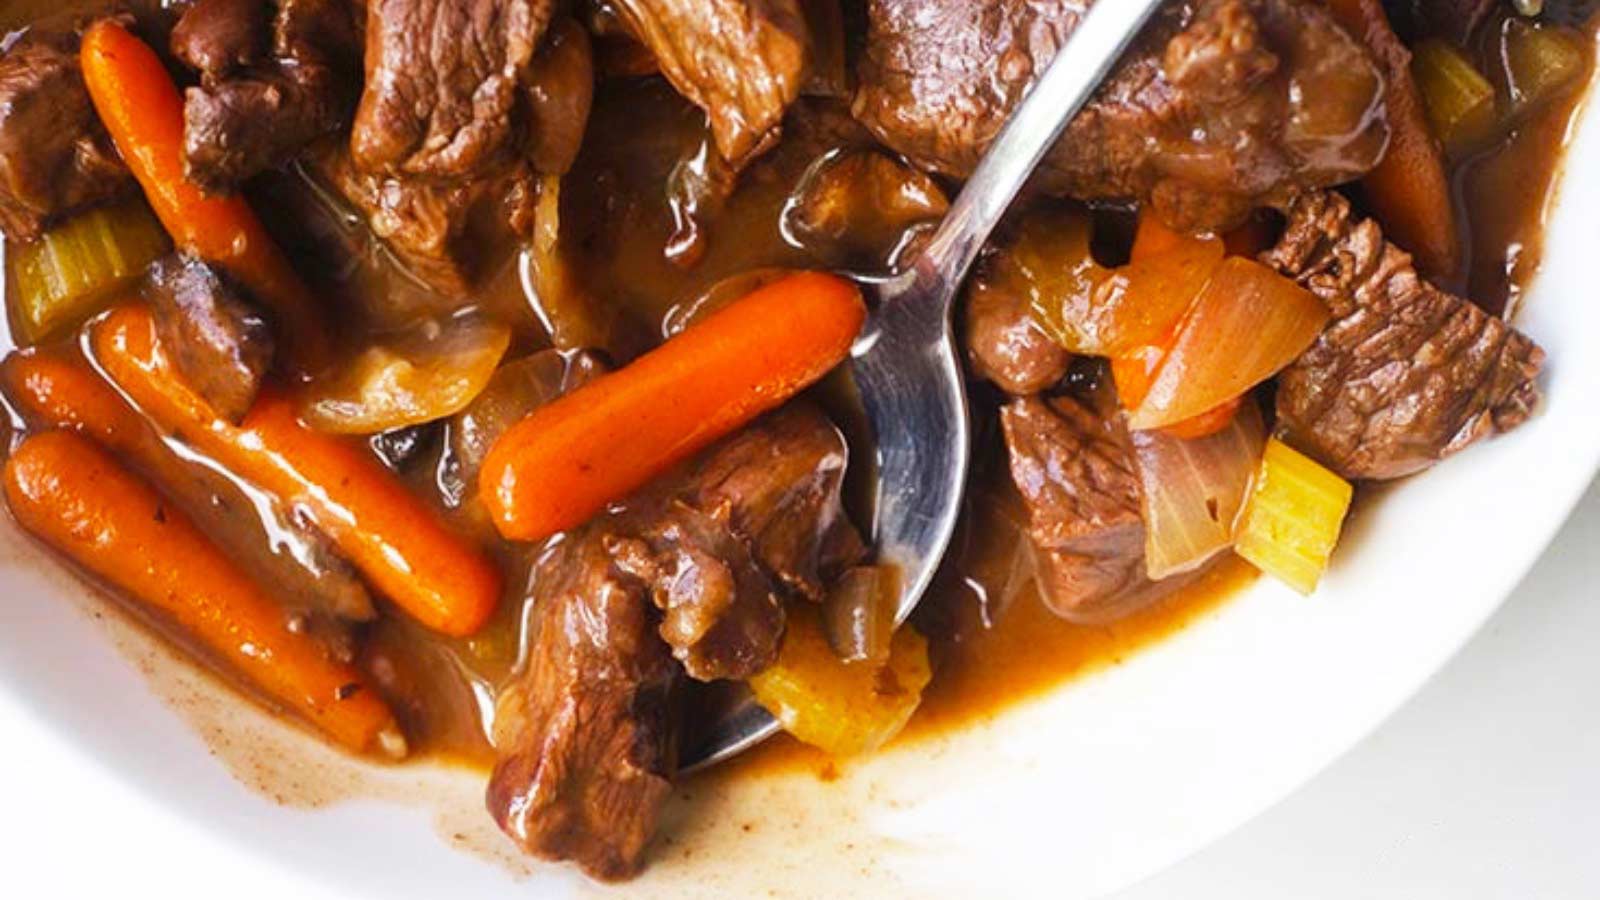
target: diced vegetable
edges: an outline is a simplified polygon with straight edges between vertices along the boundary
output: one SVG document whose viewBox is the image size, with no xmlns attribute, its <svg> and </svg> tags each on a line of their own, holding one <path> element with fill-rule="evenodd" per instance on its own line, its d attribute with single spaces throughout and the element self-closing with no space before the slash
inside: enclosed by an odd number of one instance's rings
<svg viewBox="0 0 1600 900">
<path fill-rule="evenodd" d="M 505 325 L 477 320 L 452 320 L 441 331 L 436 326 L 366 350 L 330 377 L 309 385 L 301 409 L 308 424 L 322 431 L 344 434 L 370 434 L 423 423 L 453 415 L 472 401 L 485 388 L 509 345 L 511 334 Z"/>
<path fill-rule="evenodd" d="M 1229 401 L 1275 374 L 1310 346 L 1330 318 L 1327 308 L 1312 293 L 1263 265 L 1239 256 L 1223 260 L 1181 324 L 1177 337 L 1156 372 L 1149 391 L 1130 418 L 1130 427 L 1141 430 L 1166 426 L 1188 419 Z"/>
<path fill-rule="evenodd" d="M 452 636 L 471 635 L 484 625 L 500 601 L 501 572 L 485 553 L 450 530 L 430 508 L 373 457 L 343 438 L 314 431 L 300 422 L 289 399 L 276 389 L 265 389 L 238 427 L 220 418 L 176 372 L 159 341 L 149 309 L 132 306 L 115 309 L 92 327 L 89 341 L 94 360 L 106 375 L 156 425 L 287 504 L 298 506 L 372 585 L 425 626 Z"/>
<path fill-rule="evenodd" d="M 404 756 L 407 747 L 393 716 L 378 693 L 355 667 L 329 659 L 313 637 L 290 628 L 285 610 L 246 575 L 184 515 L 92 441 L 71 431 L 52 431 L 28 438 L 5 464 L 5 494 L 15 517 L 26 529 L 141 604 L 159 613 L 271 698 L 291 708 L 350 750 Z"/>
<path fill-rule="evenodd" d="M 50 230 L 32 244 L 10 247 L 8 252 L 15 303 L 13 319 L 24 342 L 35 343 L 72 328 L 96 312 L 139 277 L 153 260 L 165 253 L 170 244 L 163 229 L 141 200 L 85 212 Z"/>
<path fill-rule="evenodd" d="M 1222 241 L 1174 235 L 1159 240 L 1159 250 L 1149 249 L 1155 237 L 1145 237 L 1146 252 L 1127 266 L 1111 270 L 1096 263 L 1090 250 L 1090 224 L 1086 215 L 1049 209 L 1032 214 L 1024 221 L 1015 244 L 1001 257 L 996 276 L 1028 298 L 1035 316 L 1045 331 L 1071 352 L 1088 355 L 1111 356 L 1152 340 L 1167 330 L 1186 310 L 1223 256 Z"/>
<path fill-rule="evenodd" d="M 1353 495 L 1352 484 L 1275 438 L 1268 441 L 1255 481 L 1241 516 L 1235 546 L 1236 553 L 1263 571 L 1279 579 L 1303 594 L 1312 594 L 1326 568 L 1338 538 Z"/>
<path fill-rule="evenodd" d="M 1493 86 L 1457 48 L 1441 40 L 1427 39 L 1413 46 L 1412 74 L 1423 99 L 1434 133 L 1454 156 L 1472 148 L 1490 133 L 1496 121 L 1495 94 Z"/>
<path fill-rule="evenodd" d="M 1195 569 L 1233 543 L 1235 521 L 1250 489 L 1251 481 L 1261 463 L 1265 431 L 1259 408 L 1253 400 L 1247 400 L 1225 428 L 1208 436 L 1188 441 L 1162 432 L 1133 432 L 1132 439 L 1136 467 L 1141 483 L 1141 505 L 1146 528 L 1146 563 L 1149 576 L 1157 580 Z"/>
<path fill-rule="evenodd" d="M 888 661 L 899 596 L 898 583 L 893 570 L 884 566 L 861 566 L 849 570 L 833 585 L 823 606 L 823 622 L 828 642 L 840 660 L 851 663 L 862 662 L 881 664 Z"/>
<path fill-rule="evenodd" d="M 844 359 L 865 321 L 866 311 L 859 289 L 850 281 L 818 273 L 800 273 L 772 283 L 712 314 L 620 370 L 602 376 L 533 413 L 506 432 L 491 448 L 480 475 L 480 495 L 503 537 L 533 542 L 579 524 L 684 460 L 811 385 Z"/>
<path fill-rule="evenodd" d="M 1507 19 L 1502 30 L 1502 56 L 1513 113 L 1519 114 L 1542 104 L 1571 84 L 1582 74 L 1585 66 L 1583 38 L 1572 29 L 1519 19 Z"/>
<path fill-rule="evenodd" d="M 773 714 L 791 735 L 836 756 L 848 756 L 870 752 L 882 746 L 904 727 L 920 702 L 922 691 L 931 678 L 926 640 L 911 627 L 901 627 L 893 636 L 888 664 L 841 662 L 829 645 L 815 615 L 803 608 L 791 614 L 777 663 L 748 680 L 757 702 Z"/>
</svg>

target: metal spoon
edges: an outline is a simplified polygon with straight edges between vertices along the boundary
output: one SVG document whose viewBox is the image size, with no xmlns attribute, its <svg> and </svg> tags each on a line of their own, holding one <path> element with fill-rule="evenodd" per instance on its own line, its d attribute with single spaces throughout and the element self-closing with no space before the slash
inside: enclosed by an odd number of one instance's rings
<svg viewBox="0 0 1600 900">
<path fill-rule="evenodd" d="M 1046 72 L 1006 123 L 911 269 L 878 286 L 875 310 L 852 352 L 851 370 L 875 437 L 878 479 L 872 536 L 880 562 L 897 568 L 902 584 L 896 623 L 908 617 L 932 580 L 957 522 L 970 453 L 969 419 L 963 377 L 951 321 L 952 303 L 971 264 L 1032 171 L 1162 0 L 1100 0 L 1094 3 Z M 748 698 L 705 727 L 694 744 L 684 748 L 681 764 L 685 771 L 713 764 L 747 749 L 776 732 L 780 724 L 766 711 Z"/>
</svg>

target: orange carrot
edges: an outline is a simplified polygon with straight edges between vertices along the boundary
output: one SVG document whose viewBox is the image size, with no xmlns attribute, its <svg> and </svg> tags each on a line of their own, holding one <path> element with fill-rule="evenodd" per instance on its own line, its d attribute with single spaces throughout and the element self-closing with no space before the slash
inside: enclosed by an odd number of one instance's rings
<svg viewBox="0 0 1600 900">
<path fill-rule="evenodd" d="M 278 497 L 285 504 L 301 507 L 371 584 L 425 626 L 452 636 L 472 635 L 488 620 L 498 601 L 502 577 L 491 559 L 445 527 L 436 515 L 375 460 L 344 439 L 310 430 L 297 418 L 290 398 L 268 387 L 237 427 L 220 418 L 177 372 L 160 346 L 149 310 L 132 305 L 115 310 L 93 327 L 90 341 L 95 359 L 113 382 L 153 421 L 233 472 Z"/>
<path fill-rule="evenodd" d="M 143 421 L 111 388 L 84 365 L 33 348 L 7 356 L 0 364 L 0 382 L 9 398 L 31 419 L 42 421 L 50 427 L 76 430 L 89 435 L 107 447 L 122 453 L 133 446 L 144 427 Z"/>
<path fill-rule="evenodd" d="M 282 609 L 272 601 L 181 513 L 89 439 L 70 432 L 53 431 L 28 438 L 5 465 L 5 493 L 15 517 L 27 530 L 133 599 L 163 615 L 268 696 L 292 708 L 344 746 L 356 752 L 382 751 L 397 756 L 405 752 L 405 742 L 388 707 L 354 667 L 328 659 L 313 638 L 290 630 Z"/>
<path fill-rule="evenodd" d="M 154 211 L 180 248 L 220 267 L 239 280 L 261 302 L 271 308 L 282 327 L 293 365 L 303 374 L 319 371 L 328 360 L 327 327 L 312 295 L 242 196 L 208 196 L 185 178 L 183 166 L 183 101 L 176 86 L 154 50 L 113 20 L 105 19 L 92 24 L 84 33 L 81 50 L 83 76 L 93 102 L 115 145 L 142 187 Z"/>
<path fill-rule="evenodd" d="M 508 430 L 492 447 L 481 469 L 479 490 L 501 534 L 513 540 L 535 541 L 577 525 L 726 434 L 786 401 L 843 360 L 865 319 L 865 308 L 858 290 L 850 281 L 817 273 L 800 273 L 772 282 L 711 315 L 624 368 L 600 378 L 538 410 Z"/>
<path fill-rule="evenodd" d="M 1386 79 L 1385 104 L 1391 139 L 1383 160 L 1363 179 L 1364 197 L 1389 237 L 1412 252 L 1423 274 L 1444 279 L 1456 275 L 1462 261 L 1462 252 L 1442 148 L 1432 132 L 1422 99 L 1411 73 L 1411 53 L 1393 32 L 1381 0 L 1329 0 L 1328 6 L 1337 21 L 1365 43 L 1378 62 Z"/>
</svg>

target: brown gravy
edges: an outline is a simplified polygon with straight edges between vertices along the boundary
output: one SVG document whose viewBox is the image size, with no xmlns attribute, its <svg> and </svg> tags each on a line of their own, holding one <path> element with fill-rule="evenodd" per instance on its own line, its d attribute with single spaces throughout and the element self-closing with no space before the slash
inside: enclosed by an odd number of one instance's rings
<svg viewBox="0 0 1600 900">
<path fill-rule="evenodd" d="M 656 342 L 693 300 L 724 279 L 756 268 L 812 265 L 807 254 L 786 242 L 777 225 L 780 210 L 799 174 L 825 145 L 788 141 L 751 170 L 713 221 L 705 256 L 692 269 L 674 265 L 661 256 L 673 220 L 663 187 L 673 165 L 703 139 L 699 116 L 657 80 L 611 82 L 600 89 L 580 165 L 563 183 L 561 252 L 582 290 L 609 311 L 604 343 L 620 359 Z M 994 715 L 1006 705 L 1051 690 L 1074 676 L 1108 666 L 1210 612 L 1255 577 L 1252 568 L 1229 555 L 1196 582 L 1136 616 L 1110 625 L 1079 625 L 1056 619 L 1038 602 L 993 422 L 996 398 L 977 387 L 973 407 L 982 432 L 965 527 L 936 589 L 918 614 L 917 625 L 934 638 L 939 673 L 902 741 L 914 741 Z M 499 545 L 513 585 L 494 624 L 471 640 L 450 642 L 423 632 L 392 615 L 367 632 L 362 661 L 384 687 L 423 758 L 474 767 L 487 766 L 492 756 L 483 734 L 485 697 L 513 670 L 519 654 L 524 607 L 521 550 Z M 1491 308 L 1513 303 L 1538 264 L 1544 213 L 1581 92 L 1576 88 L 1520 124 L 1506 139 L 1457 167 L 1458 203 L 1471 232 L 1469 293 Z M 258 193 L 257 206 L 313 283 L 333 296 L 354 298 L 354 333 L 398 326 L 358 312 L 389 291 L 416 294 L 415 316 L 430 314 L 429 296 L 368 248 L 353 265 L 342 253 L 364 239 L 292 174 L 272 181 L 270 206 Z M 521 348 L 548 344 L 525 291 L 522 265 L 514 259 L 486 283 L 477 303 L 517 323 Z M 800 765 L 826 776 L 832 765 L 820 755 L 782 737 L 725 770 L 735 778 Z M 408 471 L 412 485 L 444 507 L 434 475 L 438 459 L 426 457 Z M 21 2 L 0 15 L 0 31 L 19 26 L 48 4 Z M 482 524 L 461 511 L 449 511 L 462 529 L 484 535 Z M 51 9 L 104 9 L 101 0 L 72 0 Z M 849 405 L 830 395 L 824 399 L 849 427 Z M 858 452 L 857 481 L 867 471 Z"/>
</svg>

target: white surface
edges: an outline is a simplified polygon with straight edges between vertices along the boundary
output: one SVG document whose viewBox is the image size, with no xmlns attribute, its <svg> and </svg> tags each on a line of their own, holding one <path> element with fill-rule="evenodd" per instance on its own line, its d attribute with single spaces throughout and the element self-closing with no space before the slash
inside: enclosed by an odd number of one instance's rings
<svg viewBox="0 0 1600 900">
<path fill-rule="evenodd" d="M 1244 828 L 1159 876 L 1116 896 L 1116 900 L 1170 900 L 1174 898 L 1293 898 L 1297 900 L 1533 898 L 1586 900 L 1600 895 L 1600 651 L 1600 482 L 1595 482 L 1579 511 L 1515 595 L 1456 659 L 1382 729 L 1309 785 Z"/>
<path fill-rule="evenodd" d="M 1594 652 L 1600 617 L 1600 493 L 1599 482 L 1536 569 L 1468 648 L 1376 734 L 1295 795 L 1231 836 L 1115 900 L 1281 900 L 1537 898 L 1589 898 L 1600 895 L 1600 714 L 1600 653 Z M 239 900 L 324 900 L 338 895 L 250 865 L 219 842 L 201 842 L 150 806 L 136 803 L 122 781 L 84 766 L 76 751 L 52 746 L 31 770 L 0 764 L 0 896 L 39 900 L 121 897 L 212 898 L 230 873 L 251 872 L 224 895 Z M 106 809 L 133 810 L 132 814 L 101 817 Z"/>
</svg>

